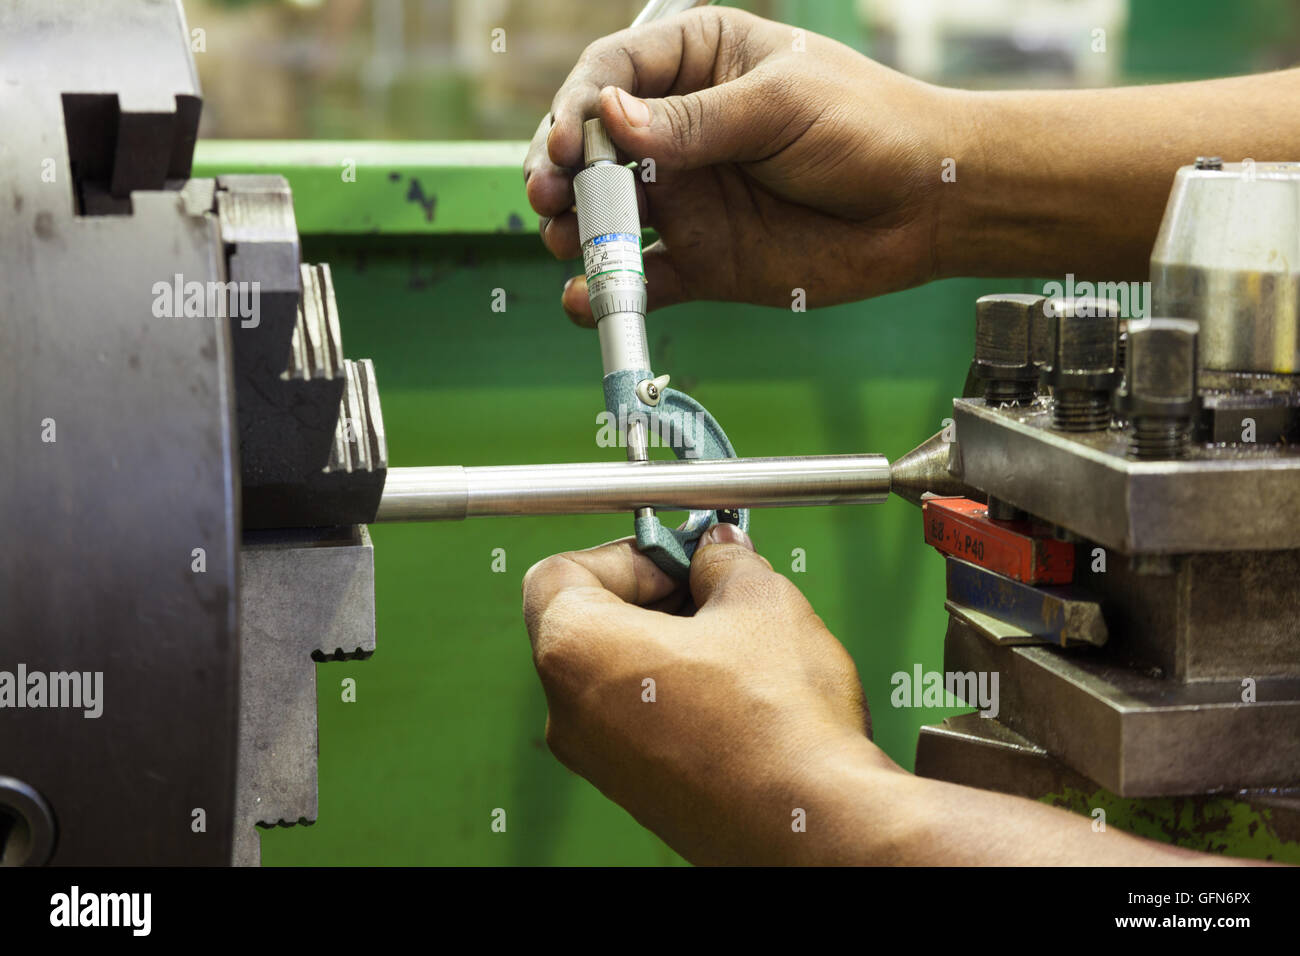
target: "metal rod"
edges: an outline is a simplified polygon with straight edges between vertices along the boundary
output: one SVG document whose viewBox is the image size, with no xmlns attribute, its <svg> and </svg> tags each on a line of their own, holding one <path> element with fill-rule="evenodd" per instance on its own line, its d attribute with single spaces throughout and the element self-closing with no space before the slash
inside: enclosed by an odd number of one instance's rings
<svg viewBox="0 0 1300 956">
<path fill-rule="evenodd" d="M 375 522 L 451 520 L 483 516 L 573 515 L 628 512 L 645 507 L 677 510 L 870 504 L 886 500 L 890 490 L 890 468 L 884 455 L 854 455 L 468 467 L 461 466 L 390 468 Z"/>
<path fill-rule="evenodd" d="M 634 20 L 631 27 L 635 27 L 680 13 L 697 6 L 706 5 L 714 0 L 650 0 Z"/>
</svg>

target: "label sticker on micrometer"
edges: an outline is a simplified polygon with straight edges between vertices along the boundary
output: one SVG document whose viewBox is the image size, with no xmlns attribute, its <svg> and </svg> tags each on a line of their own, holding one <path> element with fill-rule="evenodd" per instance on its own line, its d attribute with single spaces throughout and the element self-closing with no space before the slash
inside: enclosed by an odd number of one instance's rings
<svg viewBox="0 0 1300 956">
<path fill-rule="evenodd" d="M 584 273 L 587 277 L 589 295 L 594 295 L 609 288 L 627 287 L 629 279 L 638 284 L 644 279 L 640 237 L 629 233 L 611 233 L 592 237 L 583 246 Z"/>
</svg>

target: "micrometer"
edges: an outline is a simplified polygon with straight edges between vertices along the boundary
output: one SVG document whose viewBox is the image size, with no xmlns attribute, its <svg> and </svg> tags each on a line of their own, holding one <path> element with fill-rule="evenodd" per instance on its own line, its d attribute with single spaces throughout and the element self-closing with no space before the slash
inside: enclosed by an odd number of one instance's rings
<svg viewBox="0 0 1300 956">
<path fill-rule="evenodd" d="M 583 126 L 584 169 L 575 176 L 574 187 L 581 250 L 592 312 L 597 327 L 602 359 L 604 404 L 626 446 L 628 461 L 647 462 L 652 441 L 671 448 L 679 459 L 736 458 L 735 451 L 720 424 L 698 401 L 668 385 L 669 375 L 654 375 L 650 361 L 645 323 L 647 292 L 641 248 L 641 232 L 634 172 L 617 162 L 615 149 L 600 118 L 586 120 Z M 665 572 L 677 578 L 686 578 L 699 537 L 717 522 L 732 523 L 748 531 L 748 509 L 693 510 L 678 529 L 664 526 L 653 508 L 643 507 L 634 512 L 636 545 Z"/>
</svg>

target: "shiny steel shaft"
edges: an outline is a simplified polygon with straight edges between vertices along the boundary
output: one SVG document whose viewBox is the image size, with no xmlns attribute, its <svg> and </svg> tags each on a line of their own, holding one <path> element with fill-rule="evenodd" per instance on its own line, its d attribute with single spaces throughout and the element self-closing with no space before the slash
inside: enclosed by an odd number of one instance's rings
<svg viewBox="0 0 1300 956">
<path fill-rule="evenodd" d="M 680 13 L 697 6 L 705 5 L 713 0 L 650 0 L 633 22 L 631 26 L 635 27 Z"/>
<path fill-rule="evenodd" d="M 886 500 L 890 490 L 889 463 L 881 454 L 637 462 L 612 462 L 474 467 L 449 466 L 439 467 L 389 468 L 376 522 L 455 520 L 471 517 L 621 513 L 645 507 L 668 509 L 703 509 L 867 504 Z"/>
</svg>

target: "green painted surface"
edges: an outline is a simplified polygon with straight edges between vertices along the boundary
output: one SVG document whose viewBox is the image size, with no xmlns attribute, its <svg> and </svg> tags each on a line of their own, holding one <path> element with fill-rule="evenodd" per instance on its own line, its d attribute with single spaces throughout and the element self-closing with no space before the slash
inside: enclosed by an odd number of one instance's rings
<svg viewBox="0 0 1300 956">
<path fill-rule="evenodd" d="M 294 194 L 295 216 L 301 233 L 343 235 L 536 233 L 538 221 L 523 192 L 522 163 L 527 143 L 513 141 L 444 143 L 322 141 L 251 141 L 217 140 L 197 144 L 192 175 L 280 173 L 290 179 Z"/>
</svg>

